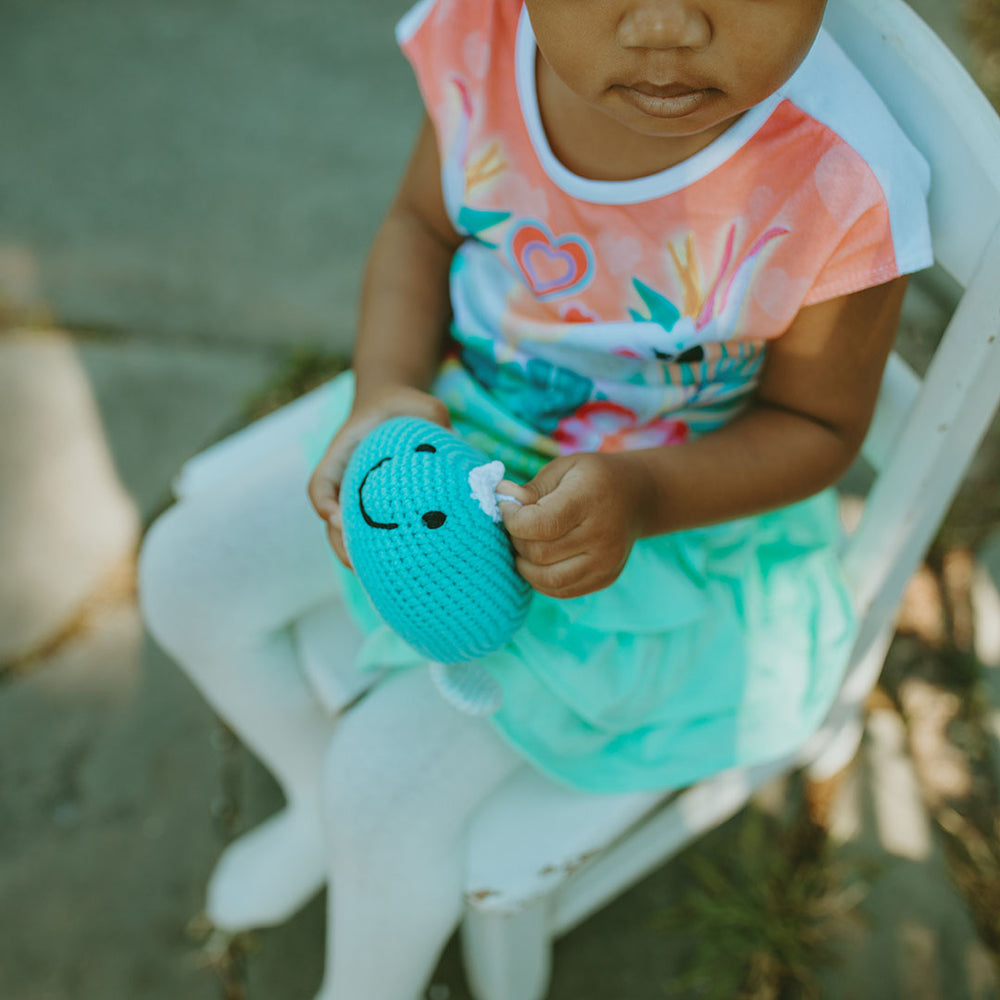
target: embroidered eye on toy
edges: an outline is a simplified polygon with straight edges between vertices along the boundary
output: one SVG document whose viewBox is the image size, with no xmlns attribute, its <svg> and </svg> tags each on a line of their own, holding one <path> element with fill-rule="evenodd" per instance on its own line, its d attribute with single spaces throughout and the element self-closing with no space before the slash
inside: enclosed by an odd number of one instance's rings
<svg viewBox="0 0 1000 1000">
<path fill-rule="evenodd" d="M 499 516 L 495 491 L 505 468 L 443 427 L 421 419 L 403 416 L 386 421 L 369 434 L 354 451 L 340 487 L 344 541 L 357 576 L 379 614 L 407 642 L 435 663 L 435 677 L 444 693 L 458 708 L 481 715 L 498 709 L 500 702 L 499 685 L 485 670 L 471 661 L 504 645 L 524 621 L 532 591 L 515 567 L 512 548 Z"/>
</svg>

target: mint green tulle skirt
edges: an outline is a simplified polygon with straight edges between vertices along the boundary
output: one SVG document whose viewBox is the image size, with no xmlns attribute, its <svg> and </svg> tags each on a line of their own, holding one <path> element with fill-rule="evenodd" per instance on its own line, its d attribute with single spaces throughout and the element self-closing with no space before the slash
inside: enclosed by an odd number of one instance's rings
<svg viewBox="0 0 1000 1000">
<path fill-rule="evenodd" d="M 570 787 L 599 793 L 681 787 L 727 768 L 763 762 L 794 750 L 820 725 L 839 687 L 855 634 L 855 618 L 836 555 L 842 540 L 835 493 L 828 491 L 800 503 L 762 515 L 639 541 L 619 579 L 600 592 L 564 601 L 535 594 L 525 623 L 506 646 L 480 660 L 503 689 L 503 707 L 489 719 L 502 735 L 542 771 Z M 361 651 L 361 666 L 366 669 L 407 668 L 421 663 L 420 657 L 380 621 L 353 575 L 331 556 L 331 573 L 337 573 L 347 602 L 367 637 Z M 332 381 L 320 425 L 304 444 L 315 461 L 348 412 L 353 384 L 349 374 Z"/>
</svg>

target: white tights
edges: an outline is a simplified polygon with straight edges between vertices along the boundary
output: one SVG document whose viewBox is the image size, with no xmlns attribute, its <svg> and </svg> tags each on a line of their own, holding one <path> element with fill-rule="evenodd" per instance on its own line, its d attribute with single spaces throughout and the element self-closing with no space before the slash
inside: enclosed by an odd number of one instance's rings
<svg viewBox="0 0 1000 1000">
<path fill-rule="evenodd" d="M 523 763 L 484 720 L 459 714 L 442 700 L 424 667 L 391 675 L 336 720 L 322 708 L 298 664 L 293 622 L 321 606 L 341 624 L 331 657 L 351 656 L 359 641 L 339 601 L 323 529 L 306 499 L 307 468 L 296 441 L 291 443 L 234 479 L 181 502 L 160 518 L 147 535 L 140 562 L 140 597 L 149 631 L 186 671 L 211 704 L 276 776 L 288 800 L 286 809 L 234 843 L 222 857 L 209 885 L 208 911 L 218 925 L 232 930 L 280 922 L 329 881 L 327 970 L 320 1000 L 412 1000 L 419 995 L 461 913 L 465 825 L 481 801 Z"/>
</svg>

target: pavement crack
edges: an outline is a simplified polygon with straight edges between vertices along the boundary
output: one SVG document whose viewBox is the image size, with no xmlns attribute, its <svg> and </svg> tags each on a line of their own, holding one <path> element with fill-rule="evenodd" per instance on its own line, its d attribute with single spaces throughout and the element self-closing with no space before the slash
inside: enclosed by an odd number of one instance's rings
<svg viewBox="0 0 1000 1000">
<path fill-rule="evenodd" d="M 82 739 L 69 748 L 59 763 L 55 786 L 51 799 L 51 817 L 56 826 L 62 829 L 72 829 L 79 825 L 82 799 L 83 799 L 82 772 L 91 749 L 91 739 Z"/>
</svg>

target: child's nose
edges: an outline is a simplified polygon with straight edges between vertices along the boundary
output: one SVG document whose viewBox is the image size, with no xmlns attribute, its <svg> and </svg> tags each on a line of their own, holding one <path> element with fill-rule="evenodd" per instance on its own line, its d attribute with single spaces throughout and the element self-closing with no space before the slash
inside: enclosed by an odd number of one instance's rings
<svg viewBox="0 0 1000 1000">
<path fill-rule="evenodd" d="M 711 38 L 711 24 L 701 5 L 690 0 L 635 0 L 618 24 L 618 42 L 624 48 L 670 49 L 675 48 L 686 48 L 697 49 L 706 45 Z"/>
</svg>

